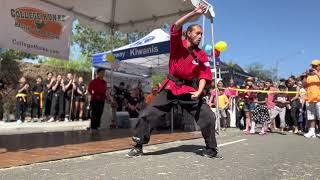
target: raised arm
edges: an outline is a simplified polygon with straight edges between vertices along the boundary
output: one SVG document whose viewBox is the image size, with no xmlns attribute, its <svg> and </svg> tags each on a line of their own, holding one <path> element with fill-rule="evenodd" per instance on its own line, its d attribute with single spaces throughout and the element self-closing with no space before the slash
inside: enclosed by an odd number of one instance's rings
<svg viewBox="0 0 320 180">
<path fill-rule="evenodd" d="M 201 4 L 198 6 L 192 11 L 178 19 L 174 24 L 174 30 L 175 32 L 181 29 L 184 24 L 194 18 L 196 18 L 203 14 L 206 11 L 207 7 L 206 5 L 202 4 Z"/>
</svg>

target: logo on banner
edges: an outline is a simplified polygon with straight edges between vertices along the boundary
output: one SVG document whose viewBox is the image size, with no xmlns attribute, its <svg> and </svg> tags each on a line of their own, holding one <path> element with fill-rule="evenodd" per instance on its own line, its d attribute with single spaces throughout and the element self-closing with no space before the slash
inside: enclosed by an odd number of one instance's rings
<svg viewBox="0 0 320 180">
<path fill-rule="evenodd" d="M 66 15 L 56 14 L 51 14 L 43 11 L 39 9 L 28 7 L 22 7 L 15 9 L 11 9 L 11 17 L 15 19 L 15 27 L 20 28 L 27 33 L 37 38 L 50 40 L 53 39 L 60 39 L 63 29 L 63 22 L 65 21 Z"/>
<path fill-rule="evenodd" d="M 137 46 L 148 43 L 149 42 L 155 39 L 155 36 L 147 36 L 149 37 L 145 37 L 145 38 L 138 41 L 130 46 L 131 47 Z"/>
<path fill-rule="evenodd" d="M 153 46 L 149 46 L 144 48 L 138 48 L 140 47 L 136 48 L 130 49 L 130 56 L 134 56 L 149 55 L 154 53 L 158 53 L 159 52 L 159 48 L 157 46 L 151 45 Z"/>
</svg>

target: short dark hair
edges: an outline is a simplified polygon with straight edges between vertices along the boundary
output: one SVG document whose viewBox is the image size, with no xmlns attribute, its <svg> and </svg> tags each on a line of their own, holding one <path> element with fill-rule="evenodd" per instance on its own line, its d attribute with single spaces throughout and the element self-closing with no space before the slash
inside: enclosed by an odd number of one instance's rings
<svg viewBox="0 0 320 180">
<path fill-rule="evenodd" d="M 268 82 L 272 84 L 273 84 L 273 81 L 271 79 L 267 79 L 266 82 Z"/>
<path fill-rule="evenodd" d="M 53 75 L 53 73 L 52 72 L 48 72 L 47 75 L 48 77 L 49 74 Z"/>
<path fill-rule="evenodd" d="M 292 75 L 293 76 L 291 76 L 287 79 L 294 79 L 292 80 L 297 81 L 297 78 L 296 77 Z"/>
<path fill-rule="evenodd" d="M 187 37 L 187 33 L 193 30 L 194 27 L 198 27 L 203 28 L 198 24 L 192 24 L 188 26 L 186 31 L 183 33 L 184 37 Z"/>
<path fill-rule="evenodd" d="M 43 78 L 40 76 L 37 76 L 36 79 L 39 79 L 39 77 L 42 81 Z"/>
<path fill-rule="evenodd" d="M 124 82 L 120 82 L 120 85 L 124 86 L 126 84 Z"/>
<path fill-rule="evenodd" d="M 192 24 L 190 25 L 189 25 L 186 31 L 187 32 L 192 31 L 194 27 L 198 27 L 203 28 L 198 24 Z"/>
<path fill-rule="evenodd" d="M 101 73 L 99 72 L 104 71 L 104 68 L 98 68 L 97 71 L 97 73 Z"/>
<path fill-rule="evenodd" d="M 283 85 L 279 85 L 278 89 L 279 88 L 281 90 L 288 88 L 287 87 Z"/>
</svg>

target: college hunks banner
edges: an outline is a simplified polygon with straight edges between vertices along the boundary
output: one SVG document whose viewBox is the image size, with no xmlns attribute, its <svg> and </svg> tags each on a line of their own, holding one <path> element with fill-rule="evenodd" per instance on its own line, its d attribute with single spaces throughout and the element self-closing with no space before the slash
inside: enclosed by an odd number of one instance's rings
<svg viewBox="0 0 320 180">
<path fill-rule="evenodd" d="M 73 17 L 71 13 L 52 6 L 38 0 L 0 0 L 0 48 L 7 48 L 24 51 L 28 53 L 64 59 L 69 59 L 69 53 L 71 42 L 71 38 Z"/>
</svg>

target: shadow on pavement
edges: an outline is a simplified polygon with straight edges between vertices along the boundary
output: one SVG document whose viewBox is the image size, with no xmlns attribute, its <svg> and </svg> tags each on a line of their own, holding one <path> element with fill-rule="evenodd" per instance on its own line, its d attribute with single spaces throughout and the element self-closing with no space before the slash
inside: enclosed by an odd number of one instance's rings
<svg viewBox="0 0 320 180">
<path fill-rule="evenodd" d="M 202 155 L 202 152 L 205 147 L 206 146 L 194 145 L 180 145 L 182 146 L 174 147 L 158 151 L 152 152 L 144 153 L 145 156 L 152 155 L 161 155 L 177 152 L 192 152 L 198 155 Z"/>
</svg>

